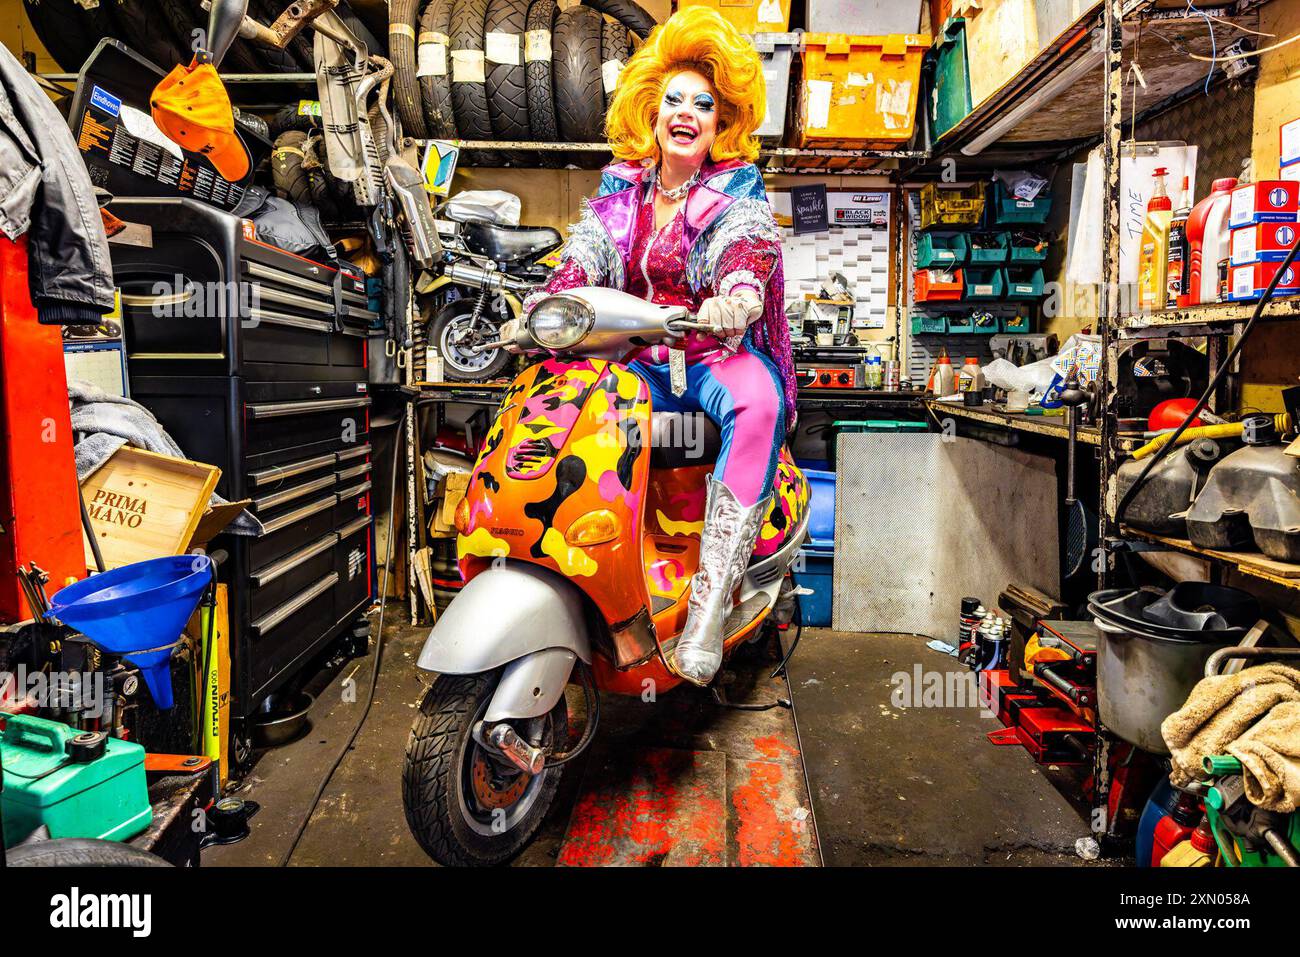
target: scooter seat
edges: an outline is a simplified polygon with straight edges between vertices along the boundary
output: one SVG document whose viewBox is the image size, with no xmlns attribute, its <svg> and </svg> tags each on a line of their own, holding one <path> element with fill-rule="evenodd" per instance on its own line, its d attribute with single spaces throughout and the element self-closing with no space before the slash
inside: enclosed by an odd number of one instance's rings
<svg viewBox="0 0 1300 957">
<path fill-rule="evenodd" d="M 701 412 L 653 412 L 651 424 L 651 468 L 670 469 L 692 466 L 714 464 L 721 450 L 721 434 L 715 423 Z"/>
<path fill-rule="evenodd" d="M 480 221 L 470 221 L 462 224 L 461 233 L 465 246 L 470 252 L 489 258 L 498 263 L 512 263 L 523 259 L 538 258 L 562 245 L 562 237 L 556 229 L 548 227 L 506 226 Z"/>
</svg>

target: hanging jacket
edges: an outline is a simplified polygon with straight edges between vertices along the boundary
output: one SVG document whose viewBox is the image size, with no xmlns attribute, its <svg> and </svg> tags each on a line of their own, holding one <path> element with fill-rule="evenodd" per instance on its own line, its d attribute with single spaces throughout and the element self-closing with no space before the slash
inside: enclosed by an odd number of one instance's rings
<svg viewBox="0 0 1300 957">
<path fill-rule="evenodd" d="M 65 120 L 45 92 L 8 49 L 0 45 L 0 232 L 13 241 L 28 235 L 30 294 L 41 322 L 55 324 L 92 324 L 114 307 L 113 281 L 107 238 L 88 171 Z"/>
</svg>

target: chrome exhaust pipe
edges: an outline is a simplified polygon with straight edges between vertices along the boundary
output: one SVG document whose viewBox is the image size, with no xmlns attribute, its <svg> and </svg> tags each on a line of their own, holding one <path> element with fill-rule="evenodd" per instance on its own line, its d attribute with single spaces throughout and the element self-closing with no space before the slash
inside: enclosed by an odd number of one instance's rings
<svg viewBox="0 0 1300 957">
<path fill-rule="evenodd" d="M 468 262 L 457 261 L 446 265 L 445 274 L 453 281 L 472 286 L 487 288 L 492 291 L 525 292 L 534 288 L 534 284 L 510 276 L 496 270 L 490 270 Z"/>
</svg>

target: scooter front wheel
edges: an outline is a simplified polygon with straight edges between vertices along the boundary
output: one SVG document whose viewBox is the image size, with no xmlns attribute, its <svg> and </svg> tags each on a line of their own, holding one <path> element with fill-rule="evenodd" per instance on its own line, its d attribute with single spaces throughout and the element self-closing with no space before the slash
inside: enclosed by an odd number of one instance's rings
<svg viewBox="0 0 1300 957">
<path fill-rule="evenodd" d="M 408 825 L 419 844 L 435 861 L 445 866 L 489 866 L 504 863 L 519 853 L 535 835 L 550 807 L 564 767 L 551 767 L 533 776 L 515 767 L 498 753 L 476 742 L 472 731 L 485 713 L 501 674 L 499 670 L 477 675 L 439 675 L 424 695 L 407 743 L 402 785 L 403 801 Z M 567 736 L 567 705 L 563 697 L 546 717 L 514 723 L 515 731 L 536 746 L 564 749 Z"/>
</svg>

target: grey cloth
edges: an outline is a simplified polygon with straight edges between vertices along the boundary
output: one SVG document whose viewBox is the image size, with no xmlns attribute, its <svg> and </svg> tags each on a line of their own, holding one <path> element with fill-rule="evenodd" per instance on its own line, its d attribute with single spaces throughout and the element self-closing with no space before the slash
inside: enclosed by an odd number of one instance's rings
<svg viewBox="0 0 1300 957">
<path fill-rule="evenodd" d="M 112 274 L 107 239 L 89 174 L 65 119 L 42 89 L 7 48 L 0 46 L 0 230 L 13 241 L 25 234 L 29 237 L 29 279 L 32 299 L 42 322 L 65 324 L 93 324 L 114 306 Z"/>
<path fill-rule="evenodd" d="M 180 458 L 188 458 L 149 410 L 130 399 L 105 392 L 84 382 L 73 381 L 68 384 L 72 428 L 79 437 L 74 446 L 75 465 L 79 482 L 83 482 L 96 471 L 124 444 L 159 454 Z M 227 528 L 232 534 L 259 535 L 264 531 L 260 522 L 245 509 Z M 225 504 L 227 500 L 213 493 L 209 504 Z"/>
</svg>

